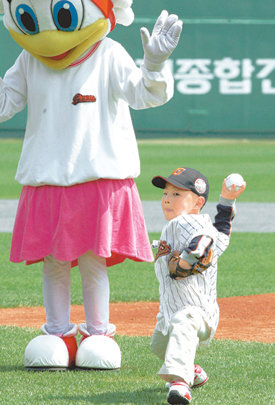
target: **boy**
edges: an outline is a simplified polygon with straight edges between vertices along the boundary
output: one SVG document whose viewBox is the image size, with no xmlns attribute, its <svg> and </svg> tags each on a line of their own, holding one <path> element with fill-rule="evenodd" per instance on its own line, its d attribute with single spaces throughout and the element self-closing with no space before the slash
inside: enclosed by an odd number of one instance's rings
<svg viewBox="0 0 275 405">
<path fill-rule="evenodd" d="M 200 385 L 194 379 L 194 362 L 197 346 L 209 343 L 215 333 L 219 319 L 219 309 L 216 298 L 217 262 L 218 258 L 228 246 L 232 220 L 235 212 L 235 199 L 244 191 L 246 183 L 237 192 L 235 186 L 228 190 L 223 182 L 218 211 L 213 225 L 208 214 L 199 213 L 208 199 L 209 185 L 207 178 L 196 170 L 189 168 L 178 168 L 167 178 L 159 176 L 153 178 L 152 183 L 157 187 L 164 189 L 161 205 L 165 218 L 169 221 L 162 231 L 158 250 L 155 260 L 155 271 L 159 282 L 160 308 L 157 317 L 157 323 L 151 340 L 151 350 L 164 362 L 158 374 L 169 384 L 168 403 L 173 404 L 189 404 L 191 400 L 191 387 L 201 385 L 209 378 L 199 366 L 195 372 L 197 378 L 203 377 Z"/>
</svg>

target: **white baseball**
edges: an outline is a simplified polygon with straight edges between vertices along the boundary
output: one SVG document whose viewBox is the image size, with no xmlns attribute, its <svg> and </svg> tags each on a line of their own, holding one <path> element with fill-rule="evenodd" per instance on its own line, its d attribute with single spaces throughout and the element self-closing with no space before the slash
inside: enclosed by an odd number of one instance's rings
<svg viewBox="0 0 275 405">
<path fill-rule="evenodd" d="M 240 174 L 236 173 L 233 173 L 226 177 L 225 184 L 228 190 L 231 190 L 233 184 L 234 185 L 236 186 L 235 191 L 238 191 L 240 188 L 245 182 L 243 178 Z"/>
</svg>

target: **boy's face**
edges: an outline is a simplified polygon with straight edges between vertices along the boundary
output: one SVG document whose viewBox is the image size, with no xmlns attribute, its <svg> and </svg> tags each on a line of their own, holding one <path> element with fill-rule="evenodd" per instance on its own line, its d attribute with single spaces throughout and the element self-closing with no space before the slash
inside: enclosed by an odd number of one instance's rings
<svg viewBox="0 0 275 405">
<path fill-rule="evenodd" d="M 161 206 L 165 217 L 168 221 L 182 214 L 198 214 L 200 211 L 204 203 L 204 198 L 197 195 L 191 191 L 187 190 L 183 190 L 176 187 L 166 182 L 166 184 L 161 202 Z"/>
</svg>

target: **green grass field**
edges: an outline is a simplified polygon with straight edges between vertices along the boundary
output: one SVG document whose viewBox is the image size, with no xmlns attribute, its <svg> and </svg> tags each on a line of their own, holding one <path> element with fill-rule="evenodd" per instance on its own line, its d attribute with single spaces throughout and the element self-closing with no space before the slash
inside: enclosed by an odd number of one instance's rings
<svg viewBox="0 0 275 405">
<path fill-rule="evenodd" d="M 0 398 L 1 404 L 31 405 L 44 404 L 60 405 L 83 404 L 119 404 L 162 405 L 167 404 L 166 399 L 167 391 L 162 381 L 155 375 L 160 366 L 160 362 L 150 351 L 149 346 L 150 338 L 140 337 L 124 337 L 118 336 L 116 340 L 121 348 L 123 356 L 121 372 L 104 372 L 82 371 L 33 373 L 24 371 L 22 364 L 25 347 L 32 338 L 36 336 L 39 332 L 28 329 L 7 328 L 3 327 L 0 330 L 1 343 L 0 384 Z M 199 349 L 197 355 L 197 361 L 206 368 L 210 376 L 208 384 L 204 387 L 194 390 L 192 396 L 192 404 L 203 405 L 216 404 L 223 405 L 230 404 L 255 405 L 264 404 L 269 405 L 274 404 L 273 399 L 274 393 L 271 382 L 271 359 L 274 347 L 266 344 L 223 341 L 214 340 L 209 349 Z"/>
<path fill-rule="evenodd" d="M 24 351 L 27 343 L 40 332 L 29 328 L 17 328 L 1 326 L 0 334 L 0 404 L 116 404 L 167 404 L 164 384 L 156 375 L 161 363 L 149 350 L 150 337 L 116 337 L 122 351 L 122 369 L 118 372 L 56 372 L 33 373 L 24 371 L 23 364 Z M 247 181 L 247 189 L 240 200 L 255 202 L 275 202 L 275 141 L 257 141 L 204 139 L 190 140 L 183 141 L 177 140 L 169 143 L 157 141 L 139 141 L 142 174 L 137 181 L 142 200 L 156 200 L 160 197 L 159 190 L 151 186 L 151 179 L 155 174 L 167 175 L 175 168 L 183 165 L 197 168 L 208 176 L 211 184 L 210 201 L 217 201 L 222 180 L 230 172 L 240 172 Z M 209 384 L 192 392 L 192 404 L 202 405 L 217 404 L 225 405 L 238 404 L 242 405 L 275 404 L 271 361 L 275 345 L 252 342 L 220 341 L 214 339 L 209 348 L 199 348 L 196 360 L 210 375 Z M 219 297 L 270 293 L 274 291 L 274 255 L 275 233 L 262 233 L 233 233 L 229 248 L 219 261 L 218 292 Z M 0 234 L 0 307 L 34 306 L 43 305 L 41 263 L 27 267 L 23 264 L 13 264 L 8 261 L 11 234 Z M 111 301 L 158 301 L 158 288 L 152 264 L 127 261 L 110 269 Z M 19 198 L 20 186 L 13 180 L 22 142 L 18 140 L 0 140 L 1 159 L 0 164 L 0 198 Z M 82 304 L 81 286 L 79 272 L 75 268 L 72 272 L 72 304 Z M 157 239 L 160 234 L 150 234 L 150 240 Z"/>
<path fill-rule="evenodd" d="M 227 297 L 269 293 L 274 292 L 274 256 L 275 234 L 263 233 L 256 234 L 242 233 L 233 233 L 229 248 L 219 260 L 218 287 L 218 297 Z M 22 263 L 16 265 L 8 261 L 11 234 L 0 234 L 0 277 L 1 281 L 0 290 L 0 307 L 35 306 L 43 305 L 42 288 L 42 263 L 26 266 Z M 109 274 L 111 289 L 111 302 L 146 301 L 158 301 L 158 286 L 152 263 L 137 263 L 126 259 L 125 263 L 109 268 Z M 78 269 L 74 268 L 71 273 L 72 293 L 72 304 L 82 304 L 82 295 L 80 275 Z M 257 246 L 257 254 L 251 262 L 251 246 Z M 150 233 L 150 241 L 160 236 L 156 233 Z"/>
<path fill-rule="evenodd" d="M 203 139 L 198 138 L 194 140 L 190 139 L 182 140 L 147 140 L 139 141 L 139 147 L 141 162 L 141 174 L 136 181 L 142 200 L 159 200 L 161 191 L 151 185 L 151 179 L 156 175 L 169 175 L 175 168 L 183 166 L 196 168 L 208 177 L 210 184 L 209 201 L 217 201 L 220 194 L 222 179 L 232 172 L 240 172 L 247 182 L 247 188 L 244 194 L 240 197 L 239 201 L 262 202 L 275 202 L 275 140 L 257 140 Z M 22 144 L 22 140 L 14 139 L 1 139 L 0 144 L 1 155 L 0 166 L 0 199 L 11 199 L 19 197 L 21 186 L 15 182 L 14 178 Z"/>
</svg>

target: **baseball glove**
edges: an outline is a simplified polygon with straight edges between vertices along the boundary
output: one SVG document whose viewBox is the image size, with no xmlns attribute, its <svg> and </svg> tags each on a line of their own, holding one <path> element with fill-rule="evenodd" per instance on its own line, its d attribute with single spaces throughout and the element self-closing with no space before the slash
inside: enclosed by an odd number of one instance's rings
<svg viewBox="0 0 275 405">
<path fill-rule="evenodd" d="M 200 274 L 206 270 L 211 266 L 214 254 L 212 249 L 208 249 L 207 254 L 197 259 L 197 261 L 189 268 L 185 268 L 181 266 L 181 261 L 187 263 L 180 258 L 180 251 L 173 251 L 170 259 L 168 264 L 170 277 L 174 279 L 179 278 L 185 278 L 194 275 Z"/>
</svg>

